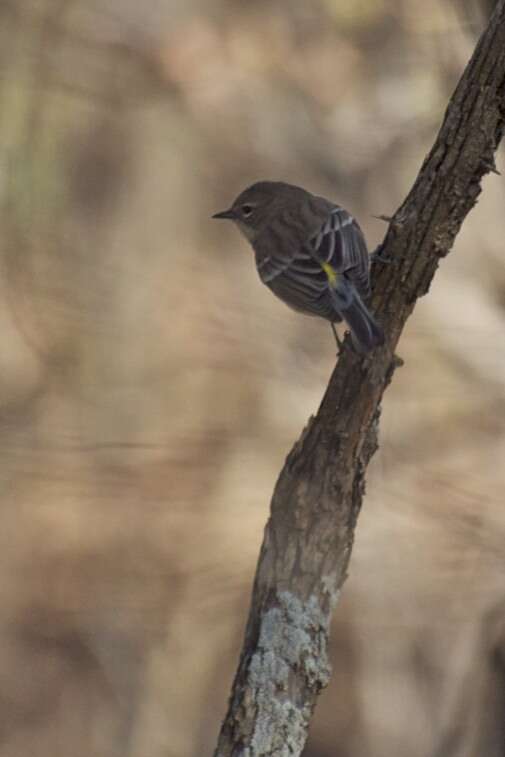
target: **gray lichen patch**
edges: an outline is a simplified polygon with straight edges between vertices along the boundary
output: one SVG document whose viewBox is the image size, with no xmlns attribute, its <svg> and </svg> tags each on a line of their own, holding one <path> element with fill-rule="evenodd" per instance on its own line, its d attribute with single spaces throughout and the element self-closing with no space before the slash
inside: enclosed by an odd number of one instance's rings
<svg viewBox="0 0 505 757">
<path fill-rule="evenodd" d="M 243 751 L 246 757 L 257 757 L 261 755 L 277 755 L 284 757 L 301 754 L 306 737 L 311 708 L 307 703 L 306 689 L 317 692 L 328 683 L 330 672 L 327 650 L 329 626 L 329 615 L 323 611 L 315 597 L 303 602 L 291 592 L 285 591 L 278 595 L 277 602 L 262 618 L 257 649 L 251 659 L 249 669 L 249 681 L 256 711 L 253 733 L 249 747 Z"/>
</svg>

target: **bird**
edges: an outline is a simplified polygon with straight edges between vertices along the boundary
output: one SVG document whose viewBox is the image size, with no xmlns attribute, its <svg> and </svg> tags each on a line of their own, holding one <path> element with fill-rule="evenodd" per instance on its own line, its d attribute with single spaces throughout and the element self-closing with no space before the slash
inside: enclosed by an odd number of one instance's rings
<svg viewBox="0 0 505 757">
<path fill-rule="evenodd" d="M 362 230 L 352 215 L 340 206 L 301 187 L 279 181 L 259 181 L 248 187 L 237 196 L 229 209 L 214 214 L 212 218 L 232 220 L 253 248 L 257 270 L 261 281 L 279 298 L 294 310 L 324 319 L 330 322 L 340 353 L 341 345 L 334 324 L 344 321 L 350 328 L 353 346 L 358 353 L 365 354 L 384 343 L 384 332 L 364 302 L 370 294 L 370 257 Z"/>
</svg>

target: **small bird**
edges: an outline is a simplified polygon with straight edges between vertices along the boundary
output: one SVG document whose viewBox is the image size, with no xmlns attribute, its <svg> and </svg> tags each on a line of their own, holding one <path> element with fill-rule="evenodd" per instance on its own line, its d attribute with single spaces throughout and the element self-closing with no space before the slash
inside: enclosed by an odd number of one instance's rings
<svg viewBox="0 0 505 757">
<path fill-rule="evenodd" d="M 354 347 L 360 353 L 367 353 L 384 342 L 383 331 L 363 302 L 370 293 L 370 259 L 363 233 L 354 218 L 343 208 L 322 197 L 316 196 L 300 187 L 281 182 L 260 181 L 245 189 L 235 200 L 229 209 L 215 214 L 213 218 L 232 220 L 253 247 L 258 272 L 261 279 L 280 299 L 295 310 L 326 319 L 330 322 L 339 348 L 341 347 L 334 324 L 344 320 L 350 328 Z"/>
</svg>

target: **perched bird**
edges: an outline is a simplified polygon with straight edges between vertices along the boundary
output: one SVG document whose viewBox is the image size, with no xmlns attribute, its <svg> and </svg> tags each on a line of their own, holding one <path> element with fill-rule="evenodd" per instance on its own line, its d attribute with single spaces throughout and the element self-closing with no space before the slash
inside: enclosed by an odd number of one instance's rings
<svg viewBox="0 0 505 757">
<path fill-rule="evenodd" d="M 334 324 L 344 320 L 350 328 L 354 347 L 361 353 L 366 353 L 384 342 L 383 331 L 364 303 L 370 291 L 369 273 L 370 269 L 369 255 L 363 234 L 358 224 L 346 210 L 324 198 L 316 196 L 299 187 L 282 182 L 262 181 L 247 188 L 236 198 L 230 209 L 215 214 L 213 218 L 232 220 L 254 249 L 257 269 L 261 279 L 276 295 L 293 309 L 329 320 L 340 347 Z"/>
</svg>

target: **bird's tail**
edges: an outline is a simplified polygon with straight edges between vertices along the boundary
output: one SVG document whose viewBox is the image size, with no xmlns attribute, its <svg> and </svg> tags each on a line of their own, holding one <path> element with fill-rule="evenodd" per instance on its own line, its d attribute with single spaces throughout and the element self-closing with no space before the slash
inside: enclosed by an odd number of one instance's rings
<svg viewBox="0 0 505 757">
<path fill-rule="evenodd" d="M 340 303 L 339 312 L 350 328 L 353 343 L 357 351 L 361 353 L 365 353 L 370 351 L 384 343 L 384 332 L 380 326 L 369 311 L 356 290 L 352 286 L 352 295 L 347 297 L 347 303 Z"/>
</svg>

